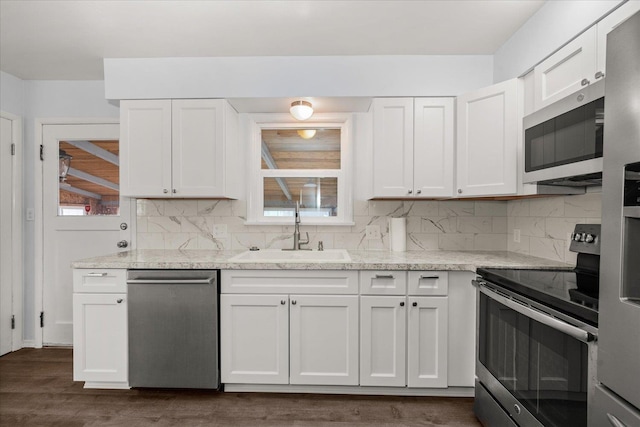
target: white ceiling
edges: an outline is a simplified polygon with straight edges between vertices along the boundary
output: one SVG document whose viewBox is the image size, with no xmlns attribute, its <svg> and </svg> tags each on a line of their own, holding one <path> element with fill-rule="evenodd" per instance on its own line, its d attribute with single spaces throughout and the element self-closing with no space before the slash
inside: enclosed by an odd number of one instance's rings
<svg viewBox="0 0 640 427">
<path fill-rule="evenodd" d="M 103 58 L 174 57 L 342 55 L 481 55 L 492 54 L 543 5 L 543 0 L 356 1 L 301 1 L 238 1 L 76 0 L 0 0 L 0 69 L 23 79 L 52 80 L 103 80 Z"/>
</svg>

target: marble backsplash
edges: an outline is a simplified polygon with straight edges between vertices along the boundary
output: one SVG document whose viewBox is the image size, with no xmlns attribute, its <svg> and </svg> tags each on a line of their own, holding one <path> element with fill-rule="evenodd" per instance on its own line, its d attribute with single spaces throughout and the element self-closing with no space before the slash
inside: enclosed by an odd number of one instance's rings
<svg viewBox="0 0 640 427">
<path fill-rule="evenodd" d="M 301 232 L 309 232 L 312 249 L 322 240 L 325 248 L 342 248 L 352 250 L 389 250 L 388 217 L 407 217 L 407 250 L 460 250 L 511 251 L 574 264 L 576 255 L 568 251 L 568 237 L 576 223 L 599 223 L 601 216 L 601 193 L 588 193 L 583 195 L 539 198 L 510 201 L 356 201 L 354 208 L 354 226 L 317 226 L 301 224 Z M 221 249 L 242 250 L 254 246 L 261 248 L 287 248 L 293 246 L 293 226 L 245 226 L 246 203 L 242 201 L 228 200 L 178 200 L 138 199 L 137 204 L 137 249 Z M 366 225 L 380 225 L 380 239 L 366 239 Z M 520 242 L 514 242 L 514 229 L 520 229 Z"/>
<path fill-rule="evenodd" d="M 576 223 L 601 223 L 601 192 L 593 192 L 582 195 L 551 197 L 515 200 L 507 202 L 508 230 L 507 249 L 511 251 L 564 262 L 575 265 L 576 261 L 576 254 L 569 251 L 570 236 Z M 520 242 L 514 242 L 514 229 L 520 229 Z"/>
</svg>

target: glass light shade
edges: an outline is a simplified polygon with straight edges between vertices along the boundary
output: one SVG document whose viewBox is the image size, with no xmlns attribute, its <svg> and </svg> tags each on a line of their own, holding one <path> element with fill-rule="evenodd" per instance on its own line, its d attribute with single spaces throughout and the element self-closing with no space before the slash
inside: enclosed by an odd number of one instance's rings
<svg viewBox="0 0 640 427">
<path fill-rule="evenodd" d="M 64 150 L 59 150 L 59 181 L 64 182 L 67 176 L 68 171 L 70 166 L 70 162 L 72 158 L 71 156 L 67 154 Z"/>
<path fill-rule="evenodd" d="M 301 129 L 297 131 L 297 132 L 300 137 L 306 140 L 313 138 L 316 134 L 316 129 Z"/>
<path fill-rule="evenodd" d="M 310 102 L 301 100 L 299 101 L 294 101 L 291 105 L 290 110 L 290 114 L 296 119 L 302 121 L 309 119 L 312 116 L 313 112 L 312 104 Z"/>
</svg>

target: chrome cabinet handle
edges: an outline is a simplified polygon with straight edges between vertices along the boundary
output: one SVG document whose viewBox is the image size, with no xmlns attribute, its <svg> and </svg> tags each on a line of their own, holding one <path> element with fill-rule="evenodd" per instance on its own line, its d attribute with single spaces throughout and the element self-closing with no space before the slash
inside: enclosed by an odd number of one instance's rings
<svg viewBox="0 0 640 427">
<path fill-rule="evenodd" d="M 427 279 L 439 279 L 439 277 L 438 275 L 434 275 L 428 276 L 421 275 L 420 278 L 420 280 Z"/>
<path fill-rule="evenodd" d="M 375 277 L 377 279 L 392 279 L 395 277 L 391 274 L 385 274 L 387 275 L 381 274 L 376 274 Z"/>
<path fill-rule="evenodd" d="M 105 277 L 107 276 L 107 272 L 98 273 L 94 272 L 91 272 L 86 275 L 89 277 Z"/>
<path fill-rule="evenodd" d="M 613 427 L 628 427 L 616 417 L 613 415 L 609 413 L 607 413 L 607 417 L 610 423 Z"/>
<path fill-rule="evenodd" d="M 586 85 L 590 84 L 590 81 L 586 78 L 585 78 L 581 80 L 581 84 L 582 86 L 586 86 Z"/>
<path fill-rule="evenodd" d="M 119 304 L 123 302 L 123 299 L 119 298 L 121 299 L 117 299 L 116 302 Z"/>
<path fill-rule="evenodd" d="M 599 72 L 596 72 L 594 78 L 595 76 L 595 79 L 603 78 L 606 75 L 601 71 L 597 71 Z"/>
</svg>

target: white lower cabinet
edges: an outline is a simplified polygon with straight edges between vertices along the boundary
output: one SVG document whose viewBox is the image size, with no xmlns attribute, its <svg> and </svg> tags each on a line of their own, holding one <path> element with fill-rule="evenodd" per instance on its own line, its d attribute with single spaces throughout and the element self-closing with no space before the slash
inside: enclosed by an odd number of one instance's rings
<svg viewBox="0 0 640 427">
<path fill-rule="evenodd" d="M 358 385 L 358 350 L 358 296 L 335 296 L 291 295 L 290 302 L 290 384 L 327 385 Z"/>
<path fill-rule="evenodd" d="M 447 388 L 448 297 L 361 296 L 361 353 L 360 384 L 364 386 L 381 386 L 435 388 Z"/>
<path fill-rule="evenodd" d="M 360 385 L 365 386 L 387 386 L 402 387 L 406 386 L 406 339 L 407 309 L 405 296 L 362 296 L 360 303 L 361 314 L 360 321 L 361 340 Z"/>
<path fill-rule="evenodd" d="M 419 271 L 403 272 L 377 271 L 379 272 L 361 272 L 361 299 L 360 324 L 361 338 L 360 385 L 365 386 L 411 387 L 420 388 L 446 388 L 448 384 L 448 272 L 436 271 Z M 392 280 L 406 285 L 392 288 L 372 285 L 390 282 Z M 396 295 L 378 295 L 382 291 Z"/>
<path fill-rule="evenodd" d="M 222 383 L 289 384 L 289 306 L 288 296 L 274 295 L 251 295 L 223 294 L 220 301 L 221 379 Z"/>
<path fill-rule="evenodd" d="M 86 387 L 115 388 L 128 388 L 128 343 L 127 320 L 127 296 L 123 293 L 74 293 L 73 298 L 73 381 L 86 381 Z M 103 383 L 101 385 L 91 383 Z"/>
<path fill-rule="evenodd" d="M 448 386 L 447 367 L 448 353 L 447 349 L 448 341 L 448 297 L 441 296 L 439 297 L 409 297 L 408 331 L 407 338 L 407 383 L 408 387 L 444 388 Z"/>
<path fill-rule="evenodd" d="M 250 384 L 344 385 L 358 385 L 358 296 L 308 295 L 256 295 L 222 294 L 221 299 L 221 378 L 223 383 Z"/>
</svg>

